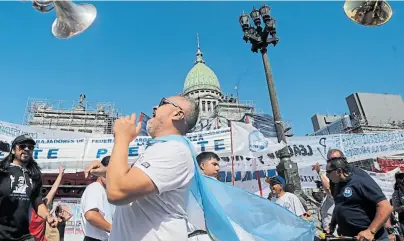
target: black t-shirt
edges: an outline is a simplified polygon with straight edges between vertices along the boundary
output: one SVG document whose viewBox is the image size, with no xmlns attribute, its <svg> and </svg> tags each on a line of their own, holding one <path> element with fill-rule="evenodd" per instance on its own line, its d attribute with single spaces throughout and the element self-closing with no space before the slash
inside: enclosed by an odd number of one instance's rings
<svg viewBox="0 0 404 241">
<path fill-rule="evenodd" d="M 29 216 L 32 205 L 36 201 L 40 202 L 42 198 L 41 195 L 42 180 L 38 180 L 36 184 L 29 176 L 28 171 L 19 166 L 11 165 L 7 173 L 2 173 L 0 181 L 0 240 L 20 241 L 31 237 L 29 230 Z"/>
<path fill-rule="evenodd" d="M 376 205 L 381 201 L 386 200 L 386 198 L 378 184 L 365 172 L 356 168 L 352 168 L 351 171 L 352 174 L 348 177 L 347 182 L 337 184 L 334 197 L 335 205 L 333 216 L 334 214 L 338 225 L 338 230 L 345 236 L 355 236 L 360 232 L 368 228 L 376 214 Z M 384 228 L 381 228 L 375 235 L 375 239 L 385 236 L 386 232 Z"/>
</svg>

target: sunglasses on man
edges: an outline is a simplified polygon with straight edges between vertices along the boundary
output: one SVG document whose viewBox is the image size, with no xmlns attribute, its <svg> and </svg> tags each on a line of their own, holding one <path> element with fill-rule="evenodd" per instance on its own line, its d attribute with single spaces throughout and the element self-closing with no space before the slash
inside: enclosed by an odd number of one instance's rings
<svg viewBox="0 0 404 241">
<path fill-rule="evenodd" d="M 26 144 L 18 144 L 19 149 L 21 150 L 25 150 L 26 148 L 30 150 L 30 151 L 34 150 L 34 145 Z"/>
<path fill-rule="evenodd" d="M 160 107 L 167 104 L 173 105 L 173 106 L 182 110 L 183 110 L 182 108 L 170 100 L 164 97 L 163 97 L 160 102 L 160 103 L 158 107 Z"/>
</svg>

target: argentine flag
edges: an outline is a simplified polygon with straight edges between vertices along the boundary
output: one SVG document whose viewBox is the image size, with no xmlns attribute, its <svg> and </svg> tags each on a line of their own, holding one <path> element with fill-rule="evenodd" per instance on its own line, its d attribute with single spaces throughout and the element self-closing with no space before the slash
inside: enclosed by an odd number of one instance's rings
<svg viewBox="0 0 404 241">
<path fill-rule="evenodd" d="M 186 137 L 180 136 L 169 136 L 157 139 L 161 141 L 177 141 L 182 142 L 188 145 L 194 157 L 195 173 L 189 196 L 187 210 L 188 220 L 192 225 L 198 229 L 203 229 L 207 231 L 212 239 L 216 241 L 310 241 L 314 240 L 315 230 L 314 224 L 302 219 L 286 209 L 266 199 L 233 186 L 218 181 L 202 174 L 196 160 L 196 152 L 192 144 Z"/>
</svg>

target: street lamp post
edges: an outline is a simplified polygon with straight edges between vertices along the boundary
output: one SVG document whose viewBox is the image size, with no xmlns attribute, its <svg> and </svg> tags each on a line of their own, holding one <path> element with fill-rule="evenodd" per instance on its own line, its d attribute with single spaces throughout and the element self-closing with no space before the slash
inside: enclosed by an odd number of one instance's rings
<svg viewBox="0 0 404 241">
<path fill-rule="evenodd" d="M 286 143 L 286 138 L 277 97 L 270 65 L 267 53 L 268 46 L 272 44 L 274 47 L 279 42 L 279 38 L 276 37 L 276 28 L 275 24 L 276 20 L 270 16 L 270 8 L 268 5 L 264 5 L 258 10 L 254 8 L 250 14 L 252 20 L 255 26 L 250 25 L 250 17 L 244 13 L 240 16 L 239 21 L 244 33 L 244 40 L 251 43 L 251 51 L 255 53 L 261 52 L 269 93 L 277 135 L 278 142 L 282 141 Z M 288 146 L 279 151 L 280 164 L 277 167 L 277 171 L 280 176 L 284 177 L 287 182 L 294 185 L 297 191 L 301 192 L 300 178 L 298 172 L 297 164 L 291 161 Z M 263 26 L 261 26 L 263 21 Z"/>
</svg>

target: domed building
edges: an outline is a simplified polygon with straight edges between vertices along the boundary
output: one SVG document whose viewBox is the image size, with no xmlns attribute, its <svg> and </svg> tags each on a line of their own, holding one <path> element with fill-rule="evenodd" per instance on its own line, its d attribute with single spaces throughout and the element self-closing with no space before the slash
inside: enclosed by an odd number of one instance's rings
<svg viewBox="0 0 404 241">
<path fill-rule="evenodd" d="M 193 131 L 198 131 L 225 128 L 229 126 L 229 121 L 242 121 L 246 114 L 253 114 L 255 109 L 251 102 L 250 104 L 242 104 L 237 98 L 232 95 L 227 95 L 223 94 L 218 77 L 210 67 L 206 65 L 200 45 L 198 36 L 198 41 L 196 59 L 192 68 L 188 73 L 185 79 L 182 95 L 193 99 L 199 103 L 200 113 L 198 122 Z"/>
</svg>

